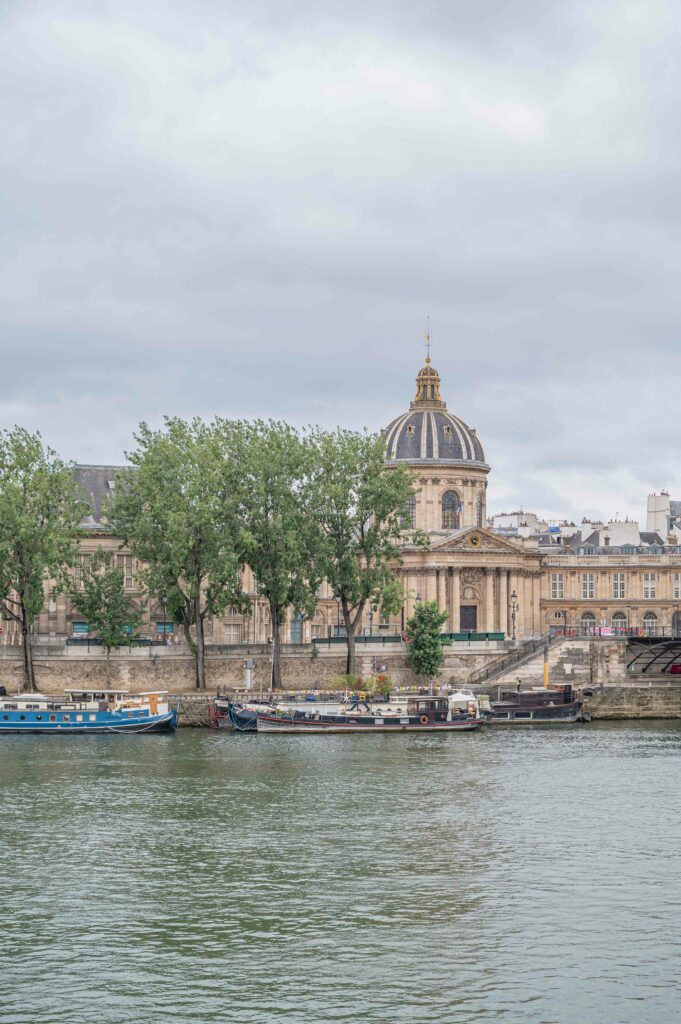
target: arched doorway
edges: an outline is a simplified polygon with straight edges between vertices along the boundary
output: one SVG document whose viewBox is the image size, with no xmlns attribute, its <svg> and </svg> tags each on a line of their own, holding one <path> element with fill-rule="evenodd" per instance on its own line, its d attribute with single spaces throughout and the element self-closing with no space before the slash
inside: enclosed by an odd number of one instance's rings
<svg viewBox="0 0 681 1024">
<path fill-rule="evenodd" d="M 594 635 L 596 630 L 596 622 L 595 615 L 589 612 L 585 612 L 580 619 L 580 631 L 582 635 Z"/>
<path fill-rule="evenodd" d="M 644 635 L 649 636 L 657 636 L 658 632 L 658 622 L 657 615 L 653 612 L 647 612 L 643 617 L 643 627 Z"/>
<path fill-rule="evenodd" d="M 628 622 L 626 614 L 623 612 L 615 612 L 612 617 L 611 624 L 614 632 L 618 635 L 625 635 L 628 627 Z"/>
</svg>

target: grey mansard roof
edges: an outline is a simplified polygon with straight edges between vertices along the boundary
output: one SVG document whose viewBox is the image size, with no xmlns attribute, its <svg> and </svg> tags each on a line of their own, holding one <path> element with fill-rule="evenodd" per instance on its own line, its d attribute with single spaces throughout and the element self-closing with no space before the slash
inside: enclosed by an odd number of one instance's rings
<svg viewBox="0 0 681 1024">
<path fill-rule="evenodd" d="M 483 448 L 474 431 L 461 420 L 445 410 L 435 409 L 415 409 L 394 420 L 385 431 L 387 454 L 388 461 L 409 461 L 465 462 L 486 465 Z"/>
<path fill-rule="evenodd" d="M 102 521 L 102 516 L 106 517 L 106 502 L 113 496 L 116 473 L 130 467 L 103 465 L 75 465 L 74 470 L 74 476 L 77 486 L 78 497 L 87 503 L 89 511 L 81 522 L 81 528 L 95 532 L 106 531 L 106 525 Z"/>
<path fill-rule="evenodd" d="M 408 411 L 391 422 L 384 432 L 387 462 L 405 461 L 411 463 L 423 462 L 462 463 L 480 466 L 487 469 L 483 447 L 474 429 L 449 412 L 439 392 L 440 377 L 428 358 L 426 366 L 418 373 L 416 396 Z"/>
</svg>

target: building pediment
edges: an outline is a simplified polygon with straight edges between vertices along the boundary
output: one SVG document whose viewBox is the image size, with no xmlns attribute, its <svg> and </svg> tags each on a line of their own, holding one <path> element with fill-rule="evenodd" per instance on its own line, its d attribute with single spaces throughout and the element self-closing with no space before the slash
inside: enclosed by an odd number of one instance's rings
<svg viewBox="0 0 681 1024">
<path fill-rule="evenodd" d="M 430 550 L 439 553 L 473 553 L 477 552 L 494 553 L 506 556 L 512 554 L 516 556 L 527 554 L 520 545 L 501 537 L 489 530 L 477 527 L 470 527 L 459 531 L 456 535 L 431 543 Z"/>
</svg>

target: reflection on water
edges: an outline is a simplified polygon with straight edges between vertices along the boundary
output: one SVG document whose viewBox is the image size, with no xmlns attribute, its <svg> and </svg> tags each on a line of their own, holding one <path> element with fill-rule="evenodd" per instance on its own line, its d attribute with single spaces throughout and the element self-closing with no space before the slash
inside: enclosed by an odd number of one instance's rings
<svg viewBox="0 0 681 1024">
<path fill-rule="evenodd" d="M 0 903 L 1 1024 L 147 1024 L 155 1022 L 441 1022 L 502 1021 L 506 1024 L 669 1022 L 678 1020 L 679 920 L 681 893 L 675 866 L 681 834 L 679 815 L 681 723 L 616 723 L 564 729 L 436 736 L 252 736 L 186 730 L 172 737 L 2 737 L 0 749 L 2 899 Z"/>
</svg>

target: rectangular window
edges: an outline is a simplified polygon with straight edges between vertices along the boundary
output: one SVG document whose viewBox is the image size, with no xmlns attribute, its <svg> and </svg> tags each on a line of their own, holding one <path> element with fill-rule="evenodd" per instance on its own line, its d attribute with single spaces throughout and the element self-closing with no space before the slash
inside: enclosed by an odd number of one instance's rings
<svg viewBox="0 0 681 1024">
<path fill-rule="evenodd" d="M 83 572 L 89 565 L 91 558 L 91 554 L 82 554 L 78 556 L 75 567 L 75 584 L 78 589 L 83 589 L 83 580 L 82 578 Z"/>
<path fill-rule="evenodd" d="M 224 641 L 228 644 L 237 644 L 241 642 L 241 626 L 236 624 L 231 625 L 225 625 L 224 630 Z"/>
<path fill-rule="evenodd" d="M 581 595 L 582 599 L 591 599 L 595 598 L 595 575 L 592 573 L 583 573 L 581 576 Z"/>
<path fill-rule="evenodd" d="M 681 573 L 675 572 L 677 573 L 673 573 L 673 597 L 675 601 L 681 599 Z"/>
<path fill-rule="evenodd" d="M 134 588 L 134 582 L 132 566 L 132 555 L 126 554 L 117 554 L 117 568 L 123 571 L 124 583 L 124 588 L 127 590 Z"/>
<path fill-rule="evenodd" d="M 612 585 L 612 595 L 613 599 L 624 599 L 626 595 L 625 580 L 625 573 L 613 573 L 611 577 Z"/>
<path fill-rule="evenodd" d="M 551 573 L 551 599 L 558 599 L 562 600 L 564 596 L 564 573 Z"/>
<path fill-rule="evenodd" d="M 311 624 L 311 638 L 322 638 L 325 634 L 323 625 L 315 624 Z"/>
<path fill-rule="evenodd" d="M 89 721 L 93 722 L 96 721 L 96 714 L 90 714 L 89 717 Z"/>
<path fill-rule="evenodd" d="M 656 573 L 648 572 L 643 573 L 643 595 L 644 599 L 654 599 L 656 596 Z"/>
</svg>

